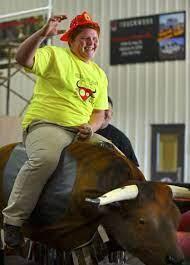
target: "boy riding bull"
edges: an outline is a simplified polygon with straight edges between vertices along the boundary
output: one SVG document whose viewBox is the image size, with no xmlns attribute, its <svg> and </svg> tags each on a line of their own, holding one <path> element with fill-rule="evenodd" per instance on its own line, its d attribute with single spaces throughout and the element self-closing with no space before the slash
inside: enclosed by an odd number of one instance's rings
<svg viewBox="0 0 190 265">
<path fill-rule="evenodd" d="M 80 139 L 84 140 L 91 137 L 101 126 L 104 118 L 104 110 L 108 108 L 107 95 L 107 77 L 103 70 L 96 64 L 92 61 L 99 45 L 99 40 L 100 28 L 97 22 L 93 21 L 86 11 L 75 17 L 71 22 L 69 30 L 61 36 L 61 40 L 68 43 L 68 48 L 49 46 L 39 48 L 42 43 L 49 37 L 57 35 L 62 32 L 57 28 L 62 21 L 67 18 L 65 15 L 52 17 L 43 27 L 32 35 L 21 44 L 16 55 L 16 59 L 19 64 L 25 67 L 26 71 L 33 73 L 37 76 L 33 97 L 22 122 L 23 132 L 23 140 L 25 145 L 28 158 L 18 174 L 9 199 L 7 207 L 3 210 L 4 220 L 4 238 L 7 248 L 19 249 L 23 242 L 23 236 L 21 232 L 21 228 L 23 224 L 29 217 L 35 207 L 42 190 L 49 178 L 56 168 L 58 164 L 62 150 L 72 142 L 76 135 Z"/>
</svg>

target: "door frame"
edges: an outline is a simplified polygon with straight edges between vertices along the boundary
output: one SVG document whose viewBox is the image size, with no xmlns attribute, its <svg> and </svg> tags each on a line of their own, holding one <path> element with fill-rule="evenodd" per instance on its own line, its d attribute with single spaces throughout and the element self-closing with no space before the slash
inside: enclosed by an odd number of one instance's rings
<svg viewBox="0 0 190 265">
<path fill-rule="evenodd" d="M 184 180 L 184 150 L 185 138 L 184 140 L 185 134 L 185 124 L 152 124 L 151 127 L 152 132 L 151 147 L 151 180 L 160 181 L 162 181 L 162 178 L 167 179 L 171 179 L 171 182 L 175 182 L 182 183 Z M 167 134 L 177 134 L 178 143 L 177 164 L 177 171 L 173 173 L 171 172 L 163 172 L 165 171 L 159 172 L 157 170 L 157 166 L 158 152 L 159 152 L 157 144 L 158 135 L 162 133 Z"/>
</svg>

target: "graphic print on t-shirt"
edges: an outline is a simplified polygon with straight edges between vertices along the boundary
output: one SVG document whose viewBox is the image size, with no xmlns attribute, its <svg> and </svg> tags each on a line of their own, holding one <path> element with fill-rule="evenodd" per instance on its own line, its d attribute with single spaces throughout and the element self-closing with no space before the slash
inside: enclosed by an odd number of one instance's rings
<svg viewBox="0 0 190 265">
<path fill-rule="evenodd" d="M 83 101 L 85 101 L 89 98 L 94 98 L 94 94 L 96 93 L 96 89 L 94 89 L 94 90 L 89 87 L 84 86 L 86 85 L 79 84 L 81 83 L 79 79 L 76 84 L 78 89 L 78 93 L 80 97 Z"/>
</svg>

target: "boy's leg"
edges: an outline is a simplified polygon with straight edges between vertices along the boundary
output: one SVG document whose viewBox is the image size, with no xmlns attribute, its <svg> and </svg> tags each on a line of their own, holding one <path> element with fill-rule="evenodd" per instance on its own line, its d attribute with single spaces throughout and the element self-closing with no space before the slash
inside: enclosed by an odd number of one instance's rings
<svg viewBox="0 0 190 265">
<path fill-rule="evenodd" d="M 8 203 L 8 205 L 3 211 L 5 227 L 5 243 L 10 244 L 12 239 L 13 243 L 20 240 L 19 236 L 20 228 L 25 220 L 28 219 L 32 211 L 35 207 L 41 192 L 48 179 L 56 168 L 62 151 L 65 147 L 71 143 L 74 137 L 74 133 L 66 131 L 63 127 L 50 124 L 39 124 L 32 127 L 27 136 L 25 142 L 28 159 L 19 172 L 14 184 Z"/>
</svg>

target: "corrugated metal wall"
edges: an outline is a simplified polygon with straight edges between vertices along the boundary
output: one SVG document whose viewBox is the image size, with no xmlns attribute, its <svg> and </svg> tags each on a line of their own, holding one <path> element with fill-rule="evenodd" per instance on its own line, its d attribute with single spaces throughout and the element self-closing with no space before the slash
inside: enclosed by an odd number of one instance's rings
<svg viewBox="0 0 190 265">
<path fill-rule="evenodd" d="M 190 0 L 90 0 L 57 0 L 53 2 L 53 10 L 54 14 L 66 14 L 71 18 L 86 9 L 101 25 L 101 45 L 96 60 L 105 70 L 109 79 L 109 93 L 114 101 L 114 118 L 113 123 L 123 130 L 128 136 L 132 143 L 140 163 L 141 167 L 148 180 L 150 176 L 151 130 L 151 124 L 162 123 L 186 123 L 185 140 L 185 181 L 190 181 L 190 125 L 189 82 L 190 76 L 189 55 L 190 49 L 189 42 L 190 34 L 189 30 L 190 18 Z M 186 10 L 186 42 L 187 46 L 186 53 L 186 61 L 180 61 L 151 63 L 110 66 L 109 61 L 110 47 L 109 24 L 111 19 L 127 18 L 132 17 L 177 11 Z M 46 5 L 48 1 L 32 0 L 29 6 L 30 1 L 18 0 L 7 0 L 0 3 L 0 12 L 8 12 L 8 13 L 25 9 L 34 8 Z M 19 76 L 14 78 L 12 82 L 16 88 L 26 95 L 31 95 L 32 91 L 30 81 L 24 77 Z M 11 114 L 19 113 L 22 103 L 12 96 L 11 107 Z M 0 99 L 1 97 L 0 111 L 3 115 L 4 107 L 3 108 L 5 92 L 4 94 L 0 88 Z M 57 39 L 53 40 L 55 44 L 62 45 Z M 68 25 L 68 21 L 63 23 L 65 29 Z"/>
</svg>

